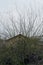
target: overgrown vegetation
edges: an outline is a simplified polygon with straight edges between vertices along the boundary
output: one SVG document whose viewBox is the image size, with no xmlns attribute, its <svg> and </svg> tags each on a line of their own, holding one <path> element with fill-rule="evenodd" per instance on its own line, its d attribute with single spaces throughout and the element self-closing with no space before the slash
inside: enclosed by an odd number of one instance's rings
<svg viewBox="0 0 43 65">
<path fill-rule="evenodd" d="M 5 41 L 5 44 L 2 44 L 2 47 L 0 47 L 0 65 L 33 65 L 37 64 L 38 65 L 39 64 L 40 65 L 41 62 L 42 64 L 41 65 L 43 64 L 43 46 L 41 46 L 37 43 L 39 43 L 39 39 L 37 38 L 31 38 L 33 37 L 30 38 L 20 35 L 16 36 L 15 38 L 11 38 L 11 39 Z M 11 44 L 6 46 L 7 42 L 9 44 Z"/>
</svg>

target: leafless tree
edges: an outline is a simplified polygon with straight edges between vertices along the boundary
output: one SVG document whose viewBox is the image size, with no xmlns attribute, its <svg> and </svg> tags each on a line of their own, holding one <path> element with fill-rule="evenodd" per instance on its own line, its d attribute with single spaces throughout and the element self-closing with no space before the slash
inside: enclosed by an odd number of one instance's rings
<svg viewBox="0 0 43 65">
<path fill-rule="evenodd" d="M 26 14 L 22 15 L 22 14 L 18 12 L 18 9 L 17 11 L 19 15 L 20 20 L 19 18 L 20 25 L 19 23 L 20 27 L 20 34 L 22 34 L 30 37 L 31 36 L 39 35 L 38 34 L 39 31 L 41 33 L 40 30 L 41 32 L 41 28 L 42 22 L 39 24 L 35 26 L 35 23 L 36 25 L 38 21 L 39 23 L 38 16 L 37 14 L 34 15 L 33 11 L 30 13 L 27 12 L 27 21 L 25 15 Z M 28 22 L 27 27 L 26 26 L 26 22 Z M 40 17 L 39 16 L 39 18 L 40 18 Z M 41 19 L 40 20 L 41 22 Z M 41 34 L 40 34 L 40 35 L 41 35 Z"/>
<path fill-rule="evenodd" d="M 41 31 L 42 22 L 40 17 L 37 16 L 39 15 L 35 14 L 34 13 L 33 11 L 29 12 L 29 10 L 25 13 L 24 14 L 20 13 L 18 9 L 16 9 L 17 12 L 19 17 L 18 18 L 20 19 L 16 21 L 14 16 L 12 14 L 12 16 L 9 14 L 8 14 L 10 22 L 12 23 L 12 25 L 13 31 L 8 24 L 4 25 L 6 24 L 3 24 L 3 22 L 0 22 L 3 26 L 4 30 L 5 28 L 4 33 L 0 33 L 0 34 L 5 35 L 6 38 L 10 38 L 16 35 L 21 34 L 29 37 L 32 36 L 38 35 L 38 34 L 41 35 Z M 41 23 L 37 25 L 36 25 L 39 20 L 38 21 L 38 17 L 40 19 Z M 17 22 L 19 21 L 19 25 Z M 18 26 L 20 27 L 17 27 Z M 40 34 L 39 34 L 39 33 L 40 33 Z"/>
</svg>

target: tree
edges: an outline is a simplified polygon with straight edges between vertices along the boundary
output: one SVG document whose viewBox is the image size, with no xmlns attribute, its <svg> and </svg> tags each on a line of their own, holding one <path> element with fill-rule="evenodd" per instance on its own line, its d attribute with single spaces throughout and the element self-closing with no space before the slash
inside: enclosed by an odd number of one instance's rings
<svg viewBox="0 0 43 65">
<path fill-rule="evenodd" d="M 31 36 L 42 35 L 38 33 L 40 32 L 41 34 L 41 30 L 42 22 L 40 16 L 39 16 L 36 14 L 31 10 L 31 12 L 28 11 L 22 15 L 17 9 L 17 11 L 19 16 L 19 20 L 20 24 L 19 23 L 20 27 L 20 33 L 18 33 L 26 36 L 30 36 L 29 37 Z M 37 24 L 37 21 L 38 23 L 40 19 L 41 23 Z M 27 27 L 26 25 L 27 23 Z M 39 19 L 39 20 L 38 21 L 38 19 Z"/>
<path fill-rule="evenodd" d="M 10 20 L 11 23 L 11 26 L 9 26 L 10 23 L 6 24 L 6 25 L 2 23 L 4 22 L 0 22 L 3 26 L 4 30 L 4 34 L 3 31 L 1 34 L 5 36 L 5 38 L 10 38 L 15 36 L 16 35 L 21 34 L 29 37 L 34 36 L 41 35 L 41 32 L 42 21 L 40 17 L 39 15 L 38 17 L 38 15 L 34 13 L 35 12 L 31 10 L 31 12 L 29 12 L 29 8 L 28 7 L 28 11 L 23 13 L 21 13 L 16 7 L 17 15 L 18 13 L 18 17 L 17 21 L 13 15 L 10 15 L 10 12 L 8 15 L 9 19 L 7 20 Z M 37 21 L 38 23 L 39 21 L 40 19 L 41 23 L 39 23 L 37 25 Z M 20 21 L 19 22 L 19 23 L 16 22 Z M 39 20 L 38 20 L 38 19 L 39 19 Z"/>
</svg>

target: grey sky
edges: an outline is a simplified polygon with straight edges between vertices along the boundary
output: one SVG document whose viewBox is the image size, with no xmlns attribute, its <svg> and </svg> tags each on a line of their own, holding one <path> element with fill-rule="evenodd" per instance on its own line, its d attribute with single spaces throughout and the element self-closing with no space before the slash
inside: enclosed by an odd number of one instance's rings
<svg viewBox="0 0 43 65">
<path fill-rule="evenodd" d="M 9 15 L 5 13 L 7 12 L 5 11 L 10 12 L 14 14 L 16 18 L 15 19 L 17 18 L 17 12 L 15 10 L 17 6 L 17 9 L 21 11 L 26 11 L 29 7 L 29 11 L 31 8 L 31 12 L 33 9 L 34 12 L 41 15 L 42 18 L 43 14 L 43 0 L 0 0 L 0 21 L 1 23 L 1 19 L 2 21 L 6 27 L 8 23 L 9 27 L 10 26 L 9 22 L 10 23 L 8 16 Z M 5 30 L 2 25 L 0 24 L 0 31 L 3 32 Z M 23 13 L 22 12 L 22 14 L 23 14 Z M 12 17 L 12 14 L 11 15 Z M 39 22 L 38 21 L 38 23 L 39 23 Z M 7 31 L 5 31 L 5 32 L 6 32 Z"/>
<path fill-rule="evenodd" d="M 43 8 L 43 0 L 0 0 L 0 11 L 4 11 L 2 10 L 6 11 L 4 10 L 9 10 L 13 8 L 15 8 L 15 4 L 16 4 L 18 8 L 23 8 L 32 7 L 32 8 L 37 10 Z"/>
</svg>

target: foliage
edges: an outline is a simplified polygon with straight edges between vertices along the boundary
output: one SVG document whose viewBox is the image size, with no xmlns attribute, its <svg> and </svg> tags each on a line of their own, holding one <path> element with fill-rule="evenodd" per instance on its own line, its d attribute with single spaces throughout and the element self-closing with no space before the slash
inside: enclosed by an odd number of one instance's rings
<svg viewBox="0 0 43 65">
<path fill-rule="evenodd" d="M 0 65 L 24 65 L 24 58 L 26 58 L 26 56 L 31 54 L 34 53 L 37 55 L 40 55 L 41 56 L 40 54 L 39 54 L 41 50 L 41 46 L 38 45 L 38 43 L 39 39 L 35 38 L 31 38 L 25 37 L 21 36 L 23 37 L 18 38 L 20 37 L 17 38 L 16 36 L 16 44 L 13 40 L 12 44 L 10 44 L 10 41 L 9 43 L 10 45 L 8 46 L 2 46 L 0 49 Z M 42 58 L 43 56 L 43 52 L 42 54 Z M 6 41 L 6 43 L 7 43 L 7 42 Z"/>
</svg>

